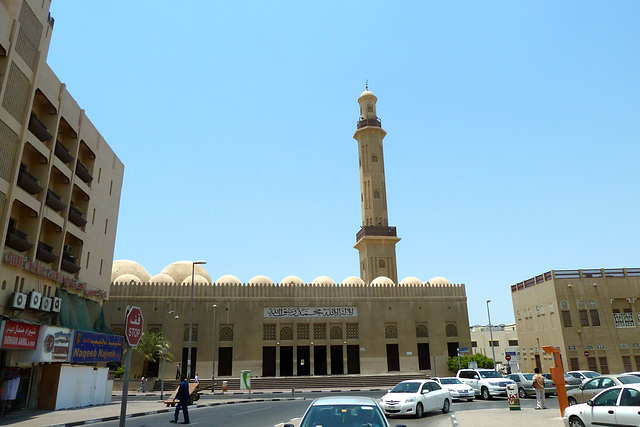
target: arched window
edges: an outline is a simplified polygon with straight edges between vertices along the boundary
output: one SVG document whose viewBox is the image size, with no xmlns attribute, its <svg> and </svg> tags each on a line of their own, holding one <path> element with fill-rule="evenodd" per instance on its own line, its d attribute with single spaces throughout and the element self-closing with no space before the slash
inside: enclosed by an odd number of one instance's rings
<svg viewBox="0 0 640 427">
<path fill-rule="evenodd" d="M 373 106 L 370 104 L 368 104 L 367 109 L 368 112 L 373 112 Z"/>
<path fill-rule="evenodd" d="M 456 337 L 458 336 L 457 329 L 456 325 L 452 324 L 447 324 L 446 327 L 446 337 Z"/>
<path fill-rule="evenodd" d="M 372 155 L 372 162 L 378 162 L 378 158 L 377 155 L 373 154 L 375 155 Z"/>
<path fill-rule="evenodd" d="M 292 340 L 293 338 L 293 331 L 291 327 L 282 327 L 281 330 L 280 335 L 280 339 L 283 340 Z"/>
<path fill-rule="evenodd" d="M 223 327 L 220 331 L 220 341 L 233 341 L 233 330 L 229 327 Z"/>
<path fill-rule="evenodd" d="M 378 190 L 374 190 L 373 192 L 373 196 L 375 199 L 379 199 L 380 197 L 380 191 Z"/>
<path fill-rule="evenodd" d="M 379 268 L 385 268 L 386 266 L 386 264 L 384 260 L 383 259 L 379 259 Z"/>
<path fill-rule="evenodd" d="M 396 339 L 398 338 L 397 331 L 396 327 L 392 325 L 388 325 L 385 329 L 385 338 L 390 339 Z"/>
<path fill-rule="evenodd" d="M 343 335 L 341 327 L 337 326 L 333 326 L 330 330 L 330 339 L 343 339 Z"/>
<path fill-rule="evenodd" d="M 577 306 L 578 304 L 578 309 L 583 310 L 587 308 L 586 305 L 585 301 L 581 300 L 579 300 Z"/>
<path fill-rule="evenodd" d="M 197 341 L 197 328 L 193 327 L 195 328 L 192 328 L 192 341 Z M 189 341 L 189 328 L 186 328 L 184 332 L 184 341 Z"/>
<path fill-rule="evenodd" d="M 428 330 L 426 326 L 424 325 L 417 325 L 416 330 L 416 337 L 419 338 L 427 338 L 428 336 Z"/>
<path fill-rule="evenodd" d="M 124 336 L 124 330 L 121 328 L 116 328 L 112 329 L 112 335 Z"/>
<path fill-rule="evenodd" d="M 161 332 L 159 328 L 155 327 L 150 329 L 149 328 L 149 332 L 153 333 L 158 334 Z"/>
</svg>

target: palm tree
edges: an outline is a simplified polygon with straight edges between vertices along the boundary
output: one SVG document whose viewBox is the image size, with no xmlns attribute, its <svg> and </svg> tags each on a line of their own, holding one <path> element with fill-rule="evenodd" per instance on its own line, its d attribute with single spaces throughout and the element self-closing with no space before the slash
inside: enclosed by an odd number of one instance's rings
<svg viewBox="0 0 640 427">
<path fill-rule="evenodd" d="M 141 335 L 138 345 L 134 348 L 143 358 L 143 363 L 142 376 L 147 376 L 148 366 L 150 362 L 156 362 L 164 357 L 168 362 L 173 362 L 174 358 L 173 354 L 169 352 L 170 346 L 169 342 L 165 343 L 163 334 L 161 332 L 151 331 L 147 331 Z"/>
</svg>

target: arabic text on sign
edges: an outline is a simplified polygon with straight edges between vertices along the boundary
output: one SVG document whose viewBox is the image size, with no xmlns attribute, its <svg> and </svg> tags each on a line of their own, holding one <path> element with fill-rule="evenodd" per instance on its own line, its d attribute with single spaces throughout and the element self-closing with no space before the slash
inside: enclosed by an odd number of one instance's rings
<svg viewBox="0 0 640 427">
<path fill-rule="evenodd" d="M 264 308 L 264 318 L 302 318 L 325 317 L 357 317 L 357 307 L 272 307 L 270 308 Z"/>
</svg>

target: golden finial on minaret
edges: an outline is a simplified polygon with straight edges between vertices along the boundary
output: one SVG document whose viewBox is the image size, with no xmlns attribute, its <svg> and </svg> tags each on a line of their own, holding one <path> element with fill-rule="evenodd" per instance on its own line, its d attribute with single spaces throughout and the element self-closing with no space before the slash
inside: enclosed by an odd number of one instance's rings
<svg viewBox="0 0 640 427">
<path fill-rule="evenodd" d="M 368 92 L 368 79 L 366 79 L 365 88 Z"/>
</svg>

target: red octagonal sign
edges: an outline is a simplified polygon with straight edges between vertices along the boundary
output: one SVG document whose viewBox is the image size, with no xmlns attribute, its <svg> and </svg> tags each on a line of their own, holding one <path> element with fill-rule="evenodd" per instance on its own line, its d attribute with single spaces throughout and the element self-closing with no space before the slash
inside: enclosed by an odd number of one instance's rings
<svg viewBox="0 0 640 427">
<path fill-rule="evenodd" d="M 143 316 L 140 308 L 136 307 L 131 307 L 128 312 L 126 316 L 125 323 L 125 335 L 130 346 L 133 347 L 137 346 L 140 340 L 142 334 L 143 328 Z"/>
</svg>

